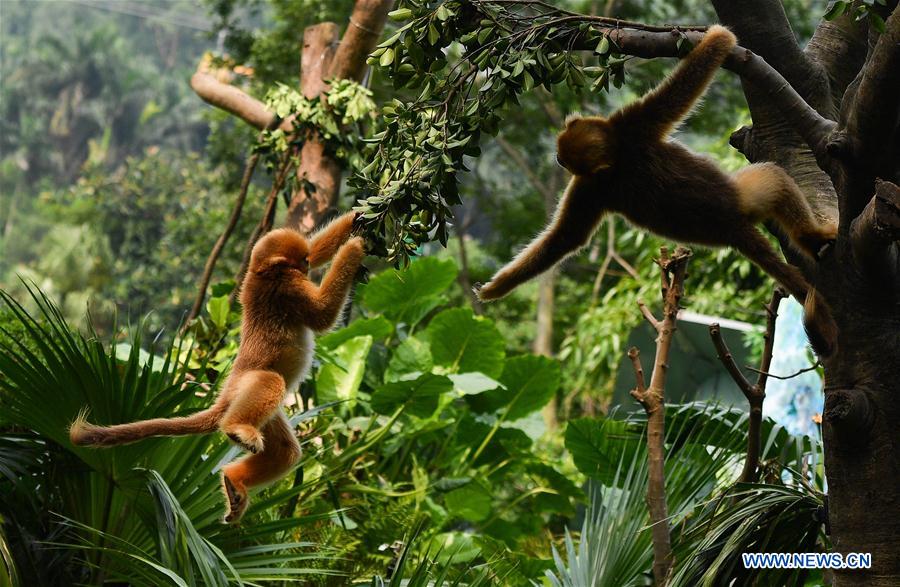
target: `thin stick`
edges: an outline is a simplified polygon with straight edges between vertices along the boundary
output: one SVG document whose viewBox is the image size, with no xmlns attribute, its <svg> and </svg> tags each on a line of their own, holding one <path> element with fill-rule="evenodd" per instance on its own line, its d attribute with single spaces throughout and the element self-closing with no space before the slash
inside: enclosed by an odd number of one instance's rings
<svg viewBox="0 0 900 587">
<path fill-rule="evenodd" d="M 649 387 L 645 387 L 644 377 L 639 358 L 639 351 L 635 348 L 630 349 L 628 354 L 635 372 L 637 386 L 630 393 L 644 408 L 647 414 L 648 472 L 647 504 L 650 512 L 654 558 L 653 571 L 656 586 L 667 585 L 673 562 L 666 498 L 664 465 L 665 459 L 665 404 L 664 393 L 670 353 L 680 301 L 683 295 L 687 264 L 692 252 L 679 246 L 670 257 L 667 247 L 661 247 L 658 263 L 661 271 L 661 288 L 664 306 L 663 320 L 656 319 L 644 303 L 639 301 L 639 308 L 644 317 L 657 331 L 655 360 Z"/>
<path fill-rule="evenodd" d="M 241 215 L 253 175 L 261 155 L 259 151 L 255 151 L 247 160 L 241 182 L 239 193 L 228 222 L 224 230 L 217 240 L 207 259 L 194 302 L 190 311 L 182 327 L 182 333 L 186 330 L 188 326 L 200 313 L 215 266 L 230 236 L 236 227 Z M 274 115 L 270 122 L 259 134 L 256 143 L 261 142 L 266 132 L 278 127 L 283 119 Z"/>
<path fill-rule="evenodd" d="M 231 304 L 237 299 L 238 293 L 249 264 L 253 248 L 258 240 L 265 234 L 270 231 L 274 222 L 275 210 L 277 203 L 277 198 L 283 187 L 287 177 L 293 166 L 292 156 L 288 155 L 282 163 L 277 173 L 273 184 L 267 197 L 265 211 L 250 237 L 244 251 L 241 264 L 235 276 L 235 286 L 229 297 Z"/>
<path fill-rule="evenodd" d="M 775 327 L 780 301 L 786 297 L 784 290 L 776 288 L 769 303 L 766 307 L 767 315 L 764 349 L 759 369 L 753 369 L 759 374 L 756 384 L 752 384 L 742 373 L 723 338 L 719 324 L 712 324 L 708 329 L 719 359 L 748 401 L 750 409 L 748 424 L 748 433 L 747 452 L 743 468 L 738 482 L 756 482 L 759 477 L 759 463 L 762 411 L 769 368 L 773 355 Z"/>
</svg>

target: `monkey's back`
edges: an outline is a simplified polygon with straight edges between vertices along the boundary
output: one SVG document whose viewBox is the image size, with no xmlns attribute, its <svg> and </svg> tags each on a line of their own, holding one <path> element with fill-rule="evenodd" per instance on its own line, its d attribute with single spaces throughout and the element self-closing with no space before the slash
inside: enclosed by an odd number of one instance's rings
<svg viewBox="0 0 900 587">
<path fill-rule="evenodd" d="M 615 168 L 605 174 L 598 175 L 596 188 L 604 206 L 623 215 L 633 223 L 665 237 L 688 243 L 718 246 L 735 244 L 735 228 L 746 224 L 738 208 L 738 193 L 731 179 L 709 158 L 692 152 L 677 142 L 664 142 L 649 146 L 626 148 L 619 151 Z"/>
</svg>

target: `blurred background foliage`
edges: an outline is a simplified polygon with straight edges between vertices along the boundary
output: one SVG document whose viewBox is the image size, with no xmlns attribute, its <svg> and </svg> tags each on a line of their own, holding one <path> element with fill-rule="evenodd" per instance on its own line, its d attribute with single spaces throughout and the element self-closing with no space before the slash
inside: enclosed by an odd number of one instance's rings
<svg viewBox="0 0 900 587">
<path fill-rule="evenodd" d="M 585 585 L 578 577 L 608 578 L 618 568 L 619 585 L 649 583 L 649 538 L 643 506 L 644 460 L 634 446 L 643 423 L 620 407 L 617 419 L 605 417 L 630 333 L 640 321 L 636 300 L 658 301 L 656 256 L 664 242 L 609 217 L 586 248 L 554 274 L 550 330 L 538 332 L 539 282 L 528 283 L 498 304 L 474 305 L 470 286 L 486 280 L 543 226 L 568 178 L 554 162 L 555 134 L 567 113 L 607 112 L 639 96 L 671 68 L 670 61 L 631 61 L 626 84 L 601 94 L 561 85 L 524 94 L 518 107 L 504 109 L 498 137 L 481 140 L 479 158 L 467 158 L 448 246 L 426 245 L 401 279 L 425 286 L 423 302 L 410 308 L 395 270 L 371 257 L 372 282 L 358 289 L 349 326 L 322 339 L 314 375 L 298 392 L 291 410 L 306 451 L 297 473 L 262 494 L 243 529 L 220 527 L 215 470 L 236 452 L 219 438 L 156 440 L 103 453 L 71 448 L 64 427 L 84 404 L 109 423 L 204 406 L 234 357 L 240 308 L 227 303 L 232 280 L 273 178 L 257 171 L 241 221 L 217 265 L 207 312 L 182 338 L 176 336 L 208 254 L 227 218 L 257 132 L 200 102 L 187 81 L 206 52 L 252 72 L 234 81 L 261 100 L 278 82 L 296 88 L 302 28 L 329 18 L 344 27 L 352 0 L 204 0 L 38 2 L 3 0 L 0 10 L 0 285 L 8 296 L 0 311 L 0 484 L 4 497 L 0 559 L 25 584 L 97 583 L 107 580 L 156 585 L 175 576 L 188 585 L 297 579 L 324 584 L 395 584 L 444 576 L 449 581 Z M 810 514 L 821 502 L 817 447 L 771 427 L 770 477 L 777 487 L 741 487 L 728 516 L 720 518 L 710 500 L 731 483 L 743 445 L 741 416 L 728 408 L 697 405 L 672 414 L 683 434 L 671 444 L 685 475 L 705 475 L 693 493 L 679 497 L 684 543 L 706 551 L 717 573 L 734 569 L 722 545 L 738 520 L 784 508 L 785 539 L 820 540 Z M 733 252 L 695 249 L 684 305 L 695 312 L 761 324 L 771 283 L 757 268 Z M 734 170 L 745 163 L 727 144 L 731 131 L 749 120 L 737 78 L 724 72 L 677 138 Z M 706 23 L 715 17 L 706 1 L 566 1 L 556 4 L 569 9 L 655 23 Z M 416 98 L 375 66 L 366 79 L 376 104 Z M 808 0 L 783 3 L 798 37 L 807 39 L 823 8 Z M 483 346 L 466 369 L 444 361 L 462 334 L 477 334 Z M 694 434 L 710 419 L 723 422 L 714 452 L 704 455 Z M 698 584 L 708 569 L 687 565 L 676 570 L 683 584 Z M 542 383 L 518 406 L 516 388 L 528 373 Z M 752 527 L 741 528 L 748 543 L 761 544 Z M 624 531 L 636 539 L 610 546 Z M 697 530 L 708 521 L 719 535 Z M 598 556 L 580 559 L 579 547 Z"/>
</svg>

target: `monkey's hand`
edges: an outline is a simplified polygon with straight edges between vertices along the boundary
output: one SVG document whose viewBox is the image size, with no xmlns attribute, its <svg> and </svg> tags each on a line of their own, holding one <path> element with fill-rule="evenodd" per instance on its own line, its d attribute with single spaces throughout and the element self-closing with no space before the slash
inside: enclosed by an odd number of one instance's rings
<svg viewBox="0 0 900 587">
<path fill-rule="evenodd" d="M 473 291 L 481 302 L 490 302 L 501 298 L 508 294 L 513 289 L 500 284 L 495 279 L 485 284 L 474 284 Z"/>
</svg>

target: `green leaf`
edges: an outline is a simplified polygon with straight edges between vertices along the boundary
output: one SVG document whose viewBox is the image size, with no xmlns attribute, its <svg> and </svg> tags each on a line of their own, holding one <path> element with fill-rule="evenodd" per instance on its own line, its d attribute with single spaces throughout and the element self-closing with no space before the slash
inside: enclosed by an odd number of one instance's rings
<svg viewBox="0 0 900 587">
<path fill-rule="evenodd" d="M 875 30 L 880 33 L 884 33 L 886 29 L 886 24 L 882 17 L 873 11 L 869 11 L 868 15 L 870 23 Z"/>
<path fill-rule="evenodd" d="M 316 388 L 317 402 L 322 403 L 343 400 L 355 400 L 364 372 L 366 364 L 366 359 L 373 343 L 373 336 L 367 335 L 350 339 L 333 350 L 333 356 L 341 365 L 325 364 L 319 369 L 316 381 Z"/>
<path fill-rule="evenodd" d="M 421 373 L 430 372 L 433 366 L 433 361 L 428 343 L 416 337 L 408 337 L 395 349 L 385 372 L 385 383 L 400 380 L 405 375 L 417 372 Z"/>
<path fill-rule="evenodd" d="M 604 35 L 595 50 L 595 53 L 602 55 L 606 54 L 609 50 L 610 44 L 608 37 Z"/>
<path fill-rule="evenodd" d="M 335 348 L 352 338 L 360 336 L 369 335 L 375 340 L 381 340 L 390 336 L 393 332 L 393 325 L 385 318 L 381 316 L 373 318 L 355 320 L 346 327 L 318 338 L 317 342 L 319 346 L 331 349 Z"/>
<path fill-rule="evenodd" d="M 384 52 L 379 58 L 379 62 L 380 66 L 385 67 L 389 66 L 393 62 L 394 56 L 394 50 L 391 48 L 386 48 Z"/>
<path fill-rule="evenodd" d="M 480 484 L 475 481 L 447 493 L 444 498 L 446 507 L 451 515 L 472 522 L 482 521 L 490 515 L 492 508 L 490 493 Z"/>
<path fill-rule="evenodd" d="M 413 11 L 410 9 L 405 8 L 394 10 L 388 13 L 388 17 L 395 21 L 401 21 L 406 20 L 413 16 Z"/>
<path fill-rule="evenodd" d="M 835 0 L 828 6 L 824 15 L 825 20 L 833 20 L 845 13 L 851 4 L 845 0 Z"/>
<path fill-rule="evenodd" d="M 570 453 L 577 468 L 583 473 L 608 485 L 613 484 L 620 461 L 626 449 L 626 443 L 631 450 L 636 450 L 641 440 L 641 436 L 628 428 L 626 422 L 605 418 L 593 419 L 585 418 L 569 422 L 565 434 L 565 446 Z"/>
<path fill-rule="evenodd" d="M 456 390 L 463 395 L 471 395 L 478 394 L 495 389 L 499 387 L 504 387 L 501 383 L 479 372 L 471 372 L 473 373 L 453 374 L 447 375 L 453 382 Z"/>
<path fill-rule="evenodd" d="M 433 414 L 438 405 L 438 399 L 440 395 L 452 389 L 453 385 L 448 377 L 426 373 L 415 379 L 402 380 L 389 383 L 376 390 L 372 397 L 371 406 L 374 411 L 384 414 L 392 413 L 402 405 L 406 405 L 406 411 L 414 416 L 425 418 Z"/>
<path fill-rule="evenodd" d="M 359 289 L 363 305 L 371 311 L 380 313 L 394 321 L 414 325 L 444 300 L 440 295 L 455 281 L 458 271 L 453 260 L 440 260 L 430 257 L 414 260 L 406 270 L 388 270 L 372 278 L 369 283 Z"/>
<path fill-rule="evenodd" d="M 230 307 L 228 296 L 223 296 L 210 298 L 207 304 L 207 310 L 213 323 L 220 328 L 224 328 L 227 323 L 228 314 Z"/>
<path fill-rule="evenodd" d="M 480 316 L 475 316 L 470 308 L 455 308 L 441 312 L 431 320 L 424 334 L 430 342 L 432 354 L 435 364 L 446 368 L 447 372 L 454 373 L 480 372 L 490 377 L 497 377 L 502 372 L 505 355 L 505 341 L 492 321 Z"/>
<path fill-rule="evenodd" d="M 512 421 L 524 417 L 546 405 L 560 386 L 561 370 L 558 362 L 547 357 L 532 355 L 524 355 L 507 359 L 500 381 L 502 387 L 492 392 L 488 392 L 472 398 L 471 404 L 477 412 L 495 412 L 505 407 L 504 419 Z"/>
</svg>

